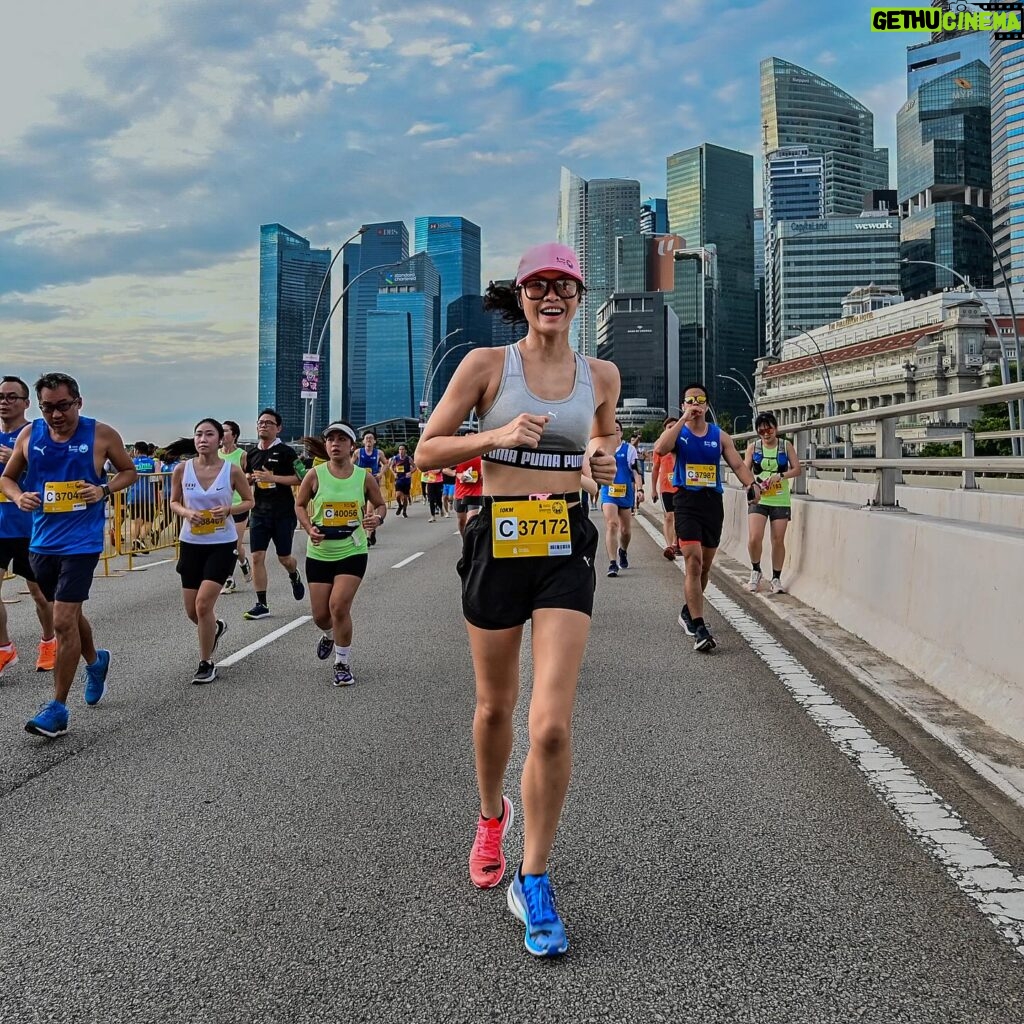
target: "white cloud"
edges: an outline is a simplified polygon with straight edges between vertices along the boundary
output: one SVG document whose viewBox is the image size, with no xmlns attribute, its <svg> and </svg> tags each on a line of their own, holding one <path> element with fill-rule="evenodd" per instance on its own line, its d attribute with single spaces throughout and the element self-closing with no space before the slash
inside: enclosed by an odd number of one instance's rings
<svg viewBox="0 0 1024 1024">
<path fill-rule="evenodd" d="M 458 57 L 463 56 L 472 50 L 472 44 L 466 43 L 452 43 L 444 38 L 430 38 L 418 39 L 403 46 L 399 49 L 399 53 L 404 56 L 415 57 L 429 57 L 434 66 L 441 67 L 446 66 Z"/>
<path fill-rule="evenodd" d="M 367 73 L 353 66 L 351 54 L 339 47 L 325 45 L 313 48 L 304 41 L 300 40 L 293 45 L 294 52 L 310 59 L 332 83 L 343 85 L 359 85 L 365 83 L 369 77 Z"/>
<path fill-rule="evenodd" d="M 349 27 L 362 35 L 362 43 L 365 48 L 374 50 L 387 48 L 393 42 L 394 38 L 388 30 L 381 18 L 377 18 L 370 22 L 364 23 L 353 21 Z"/>
<path fill-rule="evenodd" d="M 406 136 L 413 136 L 432 133 L 440 130 L 445 127 L 443 123 L 415 122 L 405 133 Z"/>
</svg>

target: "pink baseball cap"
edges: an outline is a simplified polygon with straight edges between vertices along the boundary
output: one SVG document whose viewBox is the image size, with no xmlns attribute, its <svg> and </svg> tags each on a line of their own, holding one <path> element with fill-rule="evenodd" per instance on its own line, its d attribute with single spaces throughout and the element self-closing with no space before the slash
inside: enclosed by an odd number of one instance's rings
<svg viewBox="0 0 1024 1024">
<path fill-rule="evenodd" d="M 570 246 L 552 242 L 532 247 L 521 257 L 515 280 L 517 286 L 530 277 L 543 271 L 557 271 L 575 279 L 584 285 L 584 280 L 578 257 Z"/>
</svg>

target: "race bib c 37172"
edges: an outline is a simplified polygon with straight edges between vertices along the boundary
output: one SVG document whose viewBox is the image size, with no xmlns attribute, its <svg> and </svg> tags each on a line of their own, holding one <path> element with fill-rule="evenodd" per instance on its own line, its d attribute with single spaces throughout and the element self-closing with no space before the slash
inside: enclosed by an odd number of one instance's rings
<svg viewBox="0 0 1024 1024">
<path fill-rule="evenodd" d="M 492 535 L 492 553 L 495 558 L 521 557 L 546 557 L 571 555 L 572 549 L 567 506 L 565 500 L 524 500 L 496 501 L 491 505 Z"/>
</svg>

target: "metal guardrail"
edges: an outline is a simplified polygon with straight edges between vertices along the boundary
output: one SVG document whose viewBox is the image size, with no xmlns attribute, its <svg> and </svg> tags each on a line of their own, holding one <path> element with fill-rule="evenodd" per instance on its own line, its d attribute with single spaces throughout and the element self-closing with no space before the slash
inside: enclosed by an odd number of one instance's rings
<svg viewBox="0 0 1024 1024">
<path fill-rule="evenodd" d="M 896 432 L 897 420 L 923 413 L 978 407 L 1024 399 L 1024 382 L 982 388 L 936 398 L 873 408 L 830 417 L 780 424 L 779 432 L 791 436 L 803 463 L 812 476 L 818 468 L 843 468 L 845 480 L 853 480 L 855 470 L 876 472 L 878 481 L 877 497 L 869 503 L 882 507 L 897 506 L 895 490 L 902 473 L 912 471 L 961 473 L 963 489 L 976 489 L 975 473 L 992 473 L 1024 475 L 1024 456 L 992 456 L 978 457 L 974 455 L 975 433 L 968 429 L 961 433 L 962 456 L 949 458 L 924 458 L 903 456 L 901 442 Z M 874 456 L 854 457 L 852 441 L 849 436 L 842 442 L 823 445 L 813 442 L 815 434 L 861 423 L 875 423 Z M 817 458 L 817 452 L 820 447 L 842 448 L 844 454 L 837 458 Z M 793 493 L 807 494 L 806 473 L 793 480 Z M 753 431 L 735 435 L 736 441 L 746 441 L 757 437 Z M 987 432 L 984 437 L 1009 437 L 1018 432 Z"/>
</svg>

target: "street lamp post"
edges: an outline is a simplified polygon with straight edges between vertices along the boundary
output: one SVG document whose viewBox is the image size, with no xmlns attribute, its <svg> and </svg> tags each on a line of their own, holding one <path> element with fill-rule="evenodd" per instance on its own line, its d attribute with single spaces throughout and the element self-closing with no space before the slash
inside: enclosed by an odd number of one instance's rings
<svg viewBox="0 0 1024 1024">
<path fill-rule="evenodd" d="M 446 350 L 425 379 L 420 404 L 420 409 L 425 418 L 426 411 L 428 407 L 427 396 L 430 387 L 436 374 L 440 368 L 445 358 L 452 353 L 461 349 L 475 346 L 476 342 L 470 341 L 461 343 Z"/>
<path fill-rule="evenodd" d="M 963 221 L 978 230 L 986 239 L 998 263 L 1009 303 L 1014 335 L 1014 358 L 1016 366 L 1017 380 L 1021 380 L 1022 363 L 1021 358 L 1021 344 L 1017 324 L 1017 320 L 1010 282 L 1001 256 L 992 238 L 989 234 L 972 215 L 963 215 Z M 1017 403 L 1017 423 L 1024 423 L 1024 399 L 1019 399 Z"/>
<path fill-rule="evenodd" d="M 744 394 L 748 401 L 749 406 L 751 410 L 752 420 L 756 418 L 757 414 L 756 402 L 753 393 L 749 390 L 742 380 L 729 374 L 724 374 L 720 373 L 715 376 L 721 379 L 728 380 L 736 384 Z"/>
<path fill-rule="evenodd" d="M 442 352 L 441 358 L 437 365 L 440 365 L 440 361 L 443 361 L 446 344 L 449 338 L 461 332 L 462 328 L 455 328 L 444 336 L 438 346 L 434 349 L 429 358 L 424 371 L 424 387 L 421 396 L 420 406 L 421 410 L 426 409 L 426 396 L 429 383 L 433 377 L 433 373 L 431 369 L 435 359 Z M 436 365 L 434 369 L 436 372 Z"/>
<path fill-rule="evenodd" d="M 1010 383 L 1006 357 L 1003 351 L 1001 337 L 998 325 L 989 307 L 969 279 L 948 265 L 926 260 L 912 260 L 903 258 L 901 264 L 917 264 L 933 266 L 946 271 L 956 278 L 970 291 L 977 302 L 982 306 L 993 330 L 994 336 L 1000 350 L 1000 375 L 1002 384 Z M 1007 404 L 1009 422 L 1011 431 L 1017 430 L 1018 417 L 1014 402 L 1010 400 Z M 1013 437 L 1010 442 L 1013 455 L 1020 455 L 1024 449 L 1024 439 Z"/>
<path fill-rule="evenodd" d="M 319 359 L 324 338 L 332 317 L 335 311 L 348 291 L 360 278 L 374 271 L 382 271 L 400 265 L 396 262 L 368 268 L 355 275 L 352 279 L 342 290 L 330 310 L 318 337 L 314 355 Z M 306 424 L 304 424 L 304 433 L 312 435 L 315 418 L 315 410 L 316 398 L 308 398 L 306 402 Z"/>
</svg>

